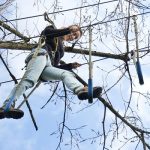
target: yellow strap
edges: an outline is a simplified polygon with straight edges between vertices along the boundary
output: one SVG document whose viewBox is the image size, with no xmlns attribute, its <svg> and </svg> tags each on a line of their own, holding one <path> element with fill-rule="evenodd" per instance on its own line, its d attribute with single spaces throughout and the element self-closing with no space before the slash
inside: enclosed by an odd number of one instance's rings
<svg viewBox="0 0 150 150">
<path fill-rule="evenodd" d="M 37 48 L 36 48 L 34 53 L 32 57 L 32 58 L 36 58 L 42 46 L 43 47 L 45 45 L 45 41 L 44 37 L 40 37 L 39 39 Z"/>
</svg>

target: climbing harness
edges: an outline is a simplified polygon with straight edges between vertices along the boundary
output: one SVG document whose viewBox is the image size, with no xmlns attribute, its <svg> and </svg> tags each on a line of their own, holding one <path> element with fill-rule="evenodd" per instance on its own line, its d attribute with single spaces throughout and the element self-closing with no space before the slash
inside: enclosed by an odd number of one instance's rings
<svg viewBox="0 0 150 150">
<path fill-rule="evenodd" d="M 136 20 L 136 16 L 133 16 L 134 26 L 135 35 L 136 45 L 136 51 L 132 51 L 131 55 L 133 59 L 134 64 L 136 69 L 139 81 L 139 82 L 142 86 L 144 83 L 143 75 L 142 72 L 140 63 L 139 58 L 139 54 L 138 39 L 138 33 Z"/>
<path fill-rule="evenodd" d="M 93 102 L 93 83 L 92 79 L 93 75 L 93 68 L 92 55 L 91 57 L 92 53 L 91 49 L 92 39 L 92 30 L 90 25 L 89 27 L 89 72 L 88 87 L 88 93 L 89 99 L 88 97 L 88 102 L 91 103 Z"/>
</svg>

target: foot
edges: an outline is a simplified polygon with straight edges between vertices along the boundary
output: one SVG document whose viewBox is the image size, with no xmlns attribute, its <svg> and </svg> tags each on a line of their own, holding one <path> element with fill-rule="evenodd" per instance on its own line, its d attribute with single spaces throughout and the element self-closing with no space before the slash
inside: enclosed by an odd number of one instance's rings
<svg viewBox="0 0 150 150">
<path fill-rule="evenodd" d="M 2 108 L 0 108 L 0 119 L 4 119 L 5 118 L 4 109 Z"/>
<path fill-rule="evenodd" d="M 21 110 L 13 108 L 9 108 L 11 109 L 9 111 L 5 111 L 4 108 L 0 108 L 0 119 L 8 118 L 19 119 L 23 117 L 24 116 L 24 112 Z"/>
<path fill-rule="evenodd" d="M 89 98 L 88 92 L 88 88 L 86 87 L 81 91 L 77 94 L 77 95 L 80 100 L 85 100 Z M 100 87 L 94 87 L 93 90 L 93 98 L 98 98 L 102 92 L 102 88 Z"/>
<path fill-rule="evenodd" d="M 23 117 L 24 116 L 24 112 L 22 110 L 16 109 L 12 108 L 14 109 L 10 109 L 9 111 L 5 112 L 5 117 L 8 118 L 19 119 Z"/>
</svg>

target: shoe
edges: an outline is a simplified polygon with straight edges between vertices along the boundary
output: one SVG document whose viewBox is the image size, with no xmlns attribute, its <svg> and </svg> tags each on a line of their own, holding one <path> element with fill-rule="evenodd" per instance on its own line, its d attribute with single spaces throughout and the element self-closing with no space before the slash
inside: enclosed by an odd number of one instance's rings
<svg viewBox="0 0 150 150">
<path fill-rule="evenodd" d="M 5 117 L 8 118 L 19 119 L 23 117 L 24 116 L 24 112 L 21 110 L 13 108 L 12 107 L 9 111 L 5 112 Z"/>
<path fill-rule="evenodd" d="M 4 119 L 5 117 L 4 109 L 2 108 L 0 108 L 0 119 Z"/>
<path fill-rule="evenodd" d="M 16 109 L 11 107 L 10 110 L 6 111 L 5 110 L 3 106 L 1 109 L 0 107 L 0 119 L 8 118 L 19 119 L 23 117 L 24 116 L 24 112 L 22 110 Z"/>
<path fill-rule="evenodd" d="M 86 88 L 83 88 L 83 90 L 79 91 L 77 95 L 80 100 L 85 100 L 89 98 L 88 91 L 88 87 L 84 87 Z M 100 87 L 94 87 L 93 90 L 93 98 L 98 98 L 102 92 L 102 88 Z"/>
</svg>

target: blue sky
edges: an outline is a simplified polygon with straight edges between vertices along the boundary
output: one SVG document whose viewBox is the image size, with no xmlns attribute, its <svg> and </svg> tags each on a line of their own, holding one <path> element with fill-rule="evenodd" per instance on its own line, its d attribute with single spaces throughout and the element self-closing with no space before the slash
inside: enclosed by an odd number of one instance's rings
<svg viewBox="0 0 150 150">
<path fill-rule="evenodd" d="M 29 97 L 29 102 L 32 108 L 35 119 L 39 129 L 36 132 L 31 119 L 28 110 L 24 104 L 22 108 L 26 115 L 20 120 L 5 119 L 0 121 L 0 149 L 5 150 L 55 150 L 59 142 L 59 125 L 63 120 L 64 104 L 64 100 L 59 98 L 55 95 L 51 102 L 43 109 L 41 110 L 42 107 L 51 95 L 51 90 L 55 88 L 55 84 L 47 85 L 43 84 Z M 88 138 L 97 136 L 97 132 L 102 133 L 102 124 L 104 112 L 104 108 L 103 104 L 95 100 L 94 105 L 90 105 L 86 102 L 80 102 L 76 96 L 70 96 L 69 98 L 66 116 L 66 126 L 71 129 L 72 133 L 77 136 L 73 140 L 73 145 L 72 150 L 78 150 L 78 146 L 76 144 L 76 140 L 82 140 L 82 137 L 89 140 L 83 142 L 79 142 L 79 146 L 81 150 L 98 150 L 103 148 L 99 144 L 103 141 L 103 136 L 101 139 L 100 137 L 93 141 Z M 107 59 L 102 61 L 94 63 L 94 69 L 93 80 L 94 86 L 100 85 L 107 89 L 115 83 L 121 75 L 122 71 L 118 70 L 108 73 L 117 66 L 122 64 L 123 62 L 111 59 Z M 46 11 L 50 12 L 52 11 L 51 7 L 52 3 L 45 2 L 45 3 L 33 0 L 16 0 L 13 4 L 9 12 L 5 12 L 4 15 L 10 19 L 15 19 L 15 13 L 14 8 L 17 2 L 17 17 L 19 18 L 29 16 L 42 14 Z M 94 50 L 112 53 L 118 53 L 116 45 L 120 48 L 122 53 L 126 50 L 124 39 L 116 44 L 117 38 L 111 34 L 110 26 L 101 25 L 101 36 L 103 40 L 97 39 L 92 46 Z M 126 102 L 125 101 L 129 99 L 130 89 L 130 83 L 127 78 L 123 78 L 119 84 L 114 87 L 111 91 L 108 91 L 107 95 L 113 106 L 120 114 L 124 114 Z M 38 35 L 47 24 L 42 16 L 34 19 L 21 20 L 16 23 L 19 31 L 25 35 L 30 36 Z M 9 51 L 2 50 L 4 58 L 8 53 L 8 63 L 11 70 L 14 75 L 19 79 L 23 74 L 25 70 L 21 70 L 24 66 L 24 60 L 28 53 L 29 52 L 24 53 L 17 50 Z M 149 82 L 149 58 L 147 56 L 142 60 L 144 76 L 145 84 L 142 86 L 139 85 L 134 66 L 132 65 L 130 69 L 133 77 L 134 85 L 134 89 L 144 93 L 149 92 L 150 87 Z M 133 99 L 131 103 L 132 107 L 136 110 L 138 115 L 142 118 L 145 126 L 149 127 L 150 123 L 148 119 L 150 110 L 146 100 L 134 94 Z M 75 10 L 76 11 L 66 12 L 57 16 L 55 22 L 57 27 L 67 26 L 73 24 L 80 23 L 79 12 Z M 124 130 L 122 128 L 119 130 L 120 134 L 118 138 L 120 140 L 114 140 L 112 150 L 116 150 L 124 144 L 118 141 L 124 141 L 124 137 L 129 137 L 133 134 L 130 129 Z M 8 95 L 15 83 L 8 83 L 0 85 L 0 103 L 1 105 Z M 113 11 L 117 3 L 113 2 L 109 5 L 105 4 L 100 6 L 98 17 L 99 20 L 102 20 L 105 14 L 106 10 L 109 12 Z M 68 0 L 61 0 L 59 4 L 63 9 L 66 9 L 81 6 L 81 0 L 76 0 L 76 2 Z M 80 55 L 66 54 L 63 59 L 67 62 L 73 62 L 77 61 L 81 63 L 86 62 L 85 57 L 86 56 Z M 61 145 L 62 150 L 69 150 L 70 136 L 69 130 L 65 127 L 63 138 L 63 142 Z M 107 115 L 105 123 L 107 132 L 109 132 L 110 125 L 114 129 L 113 123 L 115 119 L 114 115 L 107 109 Z M 77 73 L 86 81 L 88 81 L 88 66 L 85 65 L 74 71 Z M 1 72 L 0 81 L 5 81 L 11 79 L 8 73 L 0 61 Z M 86 16 L 91 16 L 91 18 L 95 18 L 93 9 L 84 10 L 83 8 L 82 13 L 87 13 Z M 146 42 L 147 38 L 141 35 L 140 43 L 140 47 L 144 47 L 147 43 Z M 130 143 L 123 147 L 122 150 L 126 150 L 135 148 L 135 145 Z M 113 133 L 110 132 L 109 136 L 107 138 L 107 146 L 110 147 Z M 143 31 L 144 35 L 147 35 L 149 18 L 145 22 L 145 27 Z M 57 93 L 61 95 L 62 83 L 60 83 Z M 81 40 L 83 42 L 88 40 L 85 35 Z M 131 49 L 135 46 L 133 40 L 130 44 Z M 87 3 L 92 4 L 98 2 L 92 0 Z M 17 101 L 17 105 L 22 101 L 23 97 L 22 97 Z M 81 46 L 88 48 L 88 44 L 84 44 Z M 87 25 L 87 23 L 82 22 L 82 26 Z M 100 59 L 96 57 L 92 57 L 93 60 Z M 107 28 L 108 30 L 107 36 L 105 35 Z M 142 145 L 137 148 L 140 150 Z M 117 37 L 119 40 L 119 32 Z M 105 94 L 103 98 L 107 98 Z M 50 135 L 55 132 L 56 134 Z M 125 4 L 123 9 L 126 7 Z"/>
</svg>

